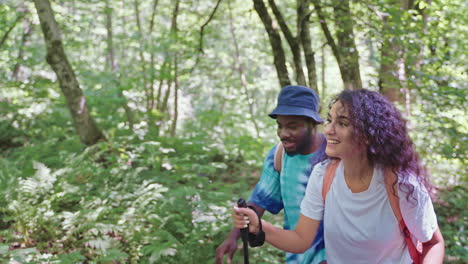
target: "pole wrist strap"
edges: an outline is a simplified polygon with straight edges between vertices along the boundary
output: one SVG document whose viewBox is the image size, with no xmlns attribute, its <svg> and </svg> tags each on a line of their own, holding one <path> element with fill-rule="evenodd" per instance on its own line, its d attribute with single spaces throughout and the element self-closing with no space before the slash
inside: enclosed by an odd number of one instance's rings
<svg viewBox="0 0 468 264">
<path fill-rule="evenodd" d="M 262 228 L 262 224 L 260 215 L 259 214 L 256 209 L 252 206 L 247 206 L 255 212 L 258 218 L 259 226 L 259 230 L 256 234 L 252 233 L 249 233 L 248 239 L 249 241 L 249 245 L 252 247 L 258 247 L 263 245 L 265 241 L 265 234 Z"/>
</svg>

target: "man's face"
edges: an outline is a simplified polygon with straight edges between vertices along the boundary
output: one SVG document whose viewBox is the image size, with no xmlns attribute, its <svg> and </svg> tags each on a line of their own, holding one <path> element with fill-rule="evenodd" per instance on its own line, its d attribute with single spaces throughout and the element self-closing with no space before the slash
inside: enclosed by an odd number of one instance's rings
<svg viewBox="0 0 468 264">
<path fill-rule="evenodd" d="M 276 120 L 278 126 L 277 130 L 277 134 L 280 139 L 281 140 L 285 150 L 289 154 L 307 154 L 313 143 L 313 137 L 312 137 L 314 129 L 313 123 L 307 120 L 307 118 L 302 116 L 284 115 L 278 115 Z"/>
</svg>

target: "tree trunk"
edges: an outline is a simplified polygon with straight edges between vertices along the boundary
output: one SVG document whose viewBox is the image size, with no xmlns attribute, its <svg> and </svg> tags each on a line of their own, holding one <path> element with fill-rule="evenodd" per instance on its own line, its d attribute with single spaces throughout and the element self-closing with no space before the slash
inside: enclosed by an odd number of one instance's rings
<svg viewBox="0 0 468 264">
<path fill-rule="evenodd" d="M 113 33 L 112 18 L 112 14 L 113 10 L 109 3 L 109 0 L 106 0 L 105 3 L 106 24 L 107 36 L 106 43 L 107 41 L 107 55 L 106 57 L 107 61 L 107 65 L 110 71 L 115 72 L 119 71 L 118 70 L 118 65 L 115 59 L 115 54 L 113 42 Z"/>
<path fill-rule="evenodd" d="M 418 4 L 416 7 L 415 7 L 423 19 L 421 26 L 421 32 L 424 38 L 426 38 L 428 34 L 428 25 L 430 21 L 430 18 L 427 12 L 427 9 L 430 8 L 431 3 L 432 5 L 432 0 L 429 0 L 425 2 L 427 3 L 428 7 L 421 9 Z M 417 73 L 421 72 L 424 63 L 425 51 L 425 45 L 423 41 L 422 40 L 419 44 L 419 51 L 416 59 L 414 65 L 414 71 Z M 421 81 L 419 77 L 417 77 L 421 74 L 414 74 L 415 77 L 416 75 L 416 85 L 418 86 L 422 86 Z"/>
<path fill-rule="evenodd" d="M 404 49 L 399 37 L 394 35 L 395 28 L 402 26 L 402 21 L 385 13 L 380 17 L 383 22 L 382 33 L 383 38 L 381 48 L 381 62 L 379 72 L 379 88 L 380 92 L 393 102 L 398 102 L 404 105 L 406 100 L 404 93 L 408 93 L 408 90 L 406 86 L 406 79 L 404 53 Z M 403 12 L 399 9 L 407 10 L 406 3 L 403 1 L 390 1 L 391 8 L 390 12 Z"/>
<path fill-rule="evenodd" d="M 298 0 L 298 8 L 297 12 L 298 20 L 298 32 L 301 43 L 304 53 L 308 74 L 308 86 L 319 94 L 317 80 L 316 66 L 314 50 L 313 52 L 312 47 L 312 43 L 309 26 L 310 24 L 309 20 L 310 14 L 309 8 L 310 4 L 309 0 Z"/>
<path fill-rule="evenodd" d="M 73 70 L 66 56 L 63 46 L 58 26 L 55 19 L 49 0 L 33 0 L 36 7 L 47 48 L 47 54 L 46 59 L 56 74 L 59 81 L 60 87 L 64 95 L 73 120 L 74 125 L 82 142 L 87 145 L 92 145 L 96 143 L 100 140 L 105 140 L 105 137 L 89 113 L 85 98 L 77 80 Z"/>
<path fill-rule="evenodd" d="M 174 113 L 171 127 L 170 131 L 170 135 L 175 138 L 176 133 L 178 117 L 178 95 L 179 89 L 178 74 L 178 55 L 174 56 Z"/>
<path fill-rule="evenodd" d="M 286 65 L 286 57 L 282 46 L 281 37 L 279 33 L 277 28 L 275 27 L 271 18 L 263 1 L 264 0 L 253 0 L 255 9 L 259 16 L 265 28 L 268 35 L 274 58 L 274 64 L 278 76 L 280 87 L 286 86 L 291 84 L 288 74 L 288 71 Z"/>
<path fill-rule="evenodd" d="M 130 131 L 133 131 L 134 119 L 132 111 L 128 105 L 127 100 L 123 94 L 120 81 L 118 74 L 119 70 L 118 69 L 118 64 L 115 58 L 115 51 L 113 43 L 113 37 L 112 14 L 112 8 L 109 3 L 109 0 L 106 0 L 106 5 L 105 9 L 106 17 L 107 41 L 107 62 L 108 67 L 113 74 L 114 82 L 118 88 L 118 97 L 123 98 L 123 107 L 126 114 L 127 119 Z"/>
<path fill-rule="evenodd" d="M 27 44 L 27 42 L 31 35 L 33 27 L 31 25 L 31 20 L 28 18 L 24 20 L 24 31 L 22 36 L 21 43 L 19 46 L 18 56 L 17 57 L 17 61 L 13 69 L 13 72 L 12 77 L 14 80 L 18 80 L 19 75 L 21 67 L 21 64 L 23 60 L 24 52 L 24 48 Z"/>
<path fill-rule="evenodd" d="M 320 1 L 318 0 L 312 0 L 313 5 L 319 19 L 320 25 L 327 41 L 327 43 L 330 47 L 334 56 L 337 61 L 341 75 L 343 76 L 344 69 L 341 61 L 342 61 L 341 55 L 337 44 L 336 44 L 332 34 L 328 27 L 327 20 L 325 15 L 323 12 Z M 344 79 L 343 82 L 344 84 Z"/>
<path fill-rule="evenodd" d="M 172 84 L 173 82 L 171 76 L 171 79 L 167 81 L 167 88 L 165 92 L 164 96 L 161 103 L 161 112 L 164 113 L 168 113 L 168 104 L 171 91 Z M 172 68 L 172 63 L 171 66 Z"/>
<path fill-rule="evenodd" d="M 286 23 L 283 17 L 274 0 L 269 0 L 269 3 L 282 32 L 286 39 L 290 47 L 291 52 L 293 56 L 293 62 L 295 71 L 296 81 L 299 85 L 307 86 L 306 80 L 304 74 L 302 67 L 301 50 L 299 43 L 299 37 L 294 37 Z M 298 23 L 298 27 L 301 26 Z M 299 27 L 298 32 L 300 31 Z"/>
<path fill-rule="evenodd" d="M 169 100 L 173 83 L 174 83 L 174 93 L 178 93 L 178 82 L 176 85 L 174 80 L 178 77 L 174 75 L 178 73 L 178 65 L 173 65 L 179 61 L 173 59 L 177 54 L 173 52 L 168 52 L 165 56 L 163 64 L 161 65 L 160 76 L 161 76 L 157 94 L 156 99 L 156 107 L 157 111 L 156 116 L 152 116 L 150 121 L 156 123 L 155 132 L 158 136 L 160 129 L 164 122 L 167 122 L 167 117 L 170 116 L 169 106 Z M 170 30 L 169 37 L 173 42 L 178 42 L 178 31 L 177 20 L 179 12 L 180 0 L 176 0 L 173 11 L 171 21 L 171 26 Z M 163 90 L 165 79 L 166 81 L 166 87 L 164 95 Z M 167 130 L 170 134 L 173 127 L 169 126 Z M 177 121 L 172 120 L 172 126 L 176 125 Z M 175 118 L 178 118 L 178 112 L 175 116 Z M 173 95 L 176 97 L 179 95 L 175 94 Z"/>
<path fill-rule="evenodd" d="M 149 93 L 150 98 L 149 99 L 149 104 L 148 109 L 154 109 L 155 105 L 154 91 L 155 79 L 156 79 L 155 74 L 155 56 L 154 52 L 151 52 L 150 59 L 150 68 Z M 153 32 L 154 25 L 154 21 L 159 0 L 154 0 L 153 3 L 152 13 L 149 27 L 148 34 L 150 37 L 150 47 L 154 46 L 153 39 L 151 36 Z"/>
<path fill-rule="evenodd" d="M 173 75 L 174 83 L 174 113 L 171 127 L 169 132 L 173 136 L 175 136 L 177 120 L 178 118 L 178 91 L 179 87 L 178 78 L 178 61 L 177 59 L 178 55 L 175 51 L 171 54 L 173 58 L 173 67 L 174 71 Z M 178 25 L 177 21 L 179 13 L 180 0 L 176 0 L 173 12 L 171 24 L 171 28 L 170 32 L 174 42 L 177 43 L 178 41 Z M 169 95 L 170 87 L 169 85 L 168 93 Z"/>
<path fill-rule="evenodd" d="M 325 46 L 324 44 L 321 48 L 321 60 L 320 64 L 321 68 L 321 91 L 320 95 L 322 99 L 323 98 L 325 97 L 326 85 L 326 77 L 325 70 L 326 66 L 325 61 Z"/>
<path fill-rule="evenodd" d="M 242 88 L 246 97 L 249 109 L 250 119 L 255 129 L 257 137 L 260 137 L 260 129 L 258 125 L 255 117 L 254 106 L 254 101 L 251 97 L 248 90 L 246 77 L 244 71 L 240 53 L 240 49 L 238 43 L 232 15 L 232 11 L 229 4 L 229 14 L 230 30 L 234 45 L 235 49 L 235 54 L 234 58 L 236 66 L 236 69 L 238 73 Z"/>
<path fill-rule="evenodd" d="M 156 97 L 156 108 L 157 110 L 161 110 L 161 104 L 162 100 L 161 99 L 165 77 L 161 77 L 159 83 L 158 89 Z M 168 66 L 167 65 L 169 64 L 166 58 L 160 69 L 160 75 L 162 76 L 166 76 L 168 75 L 167 70 Z"/>
<path fill-rule="evenodd" d="M 143 83 L 143 87 L 146 98 L 146 115 L 148 122 L 148 134 L 158 136 L 159 131 L 156 118 L 153 113 L 154 101 L 154 92 L 153 87 L 149 87 L 151 86 L 153 81 L 148 82 L 146 63 L 143 51 L 145 46 L 146 40 L 145 36 L 141 22 L 139 6 L 139 0 L 134 0 L 135 19 L 136 19 L 139 38 L 139 54 L 141 70 Z M 152 57 L 150 63 L 150 68 L 155 66 L 151 64 L 154 62 L 154 57 Z M 154 68 L 150 69 L 154 71 Z M 155 11 L 155 8 L 152 10 Z M 150 27 L 152 26 L 150 23 Z"/>
<path fill-rule="evenodd" d="M 159 1 L 158 0 L 154 0 L 153 3 L 152 13 L 150 21 L 149 30 L 149 34 L 151 34 L 153 30 L 154 26 L 154 22 L 157 9 Z"/>
<path fill-rule="evenodd" d="M 141 23 L 139 7 L 139 0 L 134 0 L 135 19 L 136 19 L 138 33 L 139 35 L 139 51 L 140 63 L 142 70 L 143 87 L 146 95 L 147 104 L 146 102 L 147 112 L 151 110 L 149 108 L 148 110 L 149 101 L 149 97 L 148 84 L 147 79 L 146 64 L 143 52 L 145 39 L 144 38 L 145 35 L 142 28 Z"/>
<path fill-rule="evenodd" d="M 340 44 L 337 45 L 331 32 L 328 27 L 327 20 L 323 11 L 319 0 L 312 0 L 315 10 L 319 18 L 321 27 L 327 41 L 327 43 L 331 48 L 333 54 L 337 61 L 345 89 L 358 89 L 362 87 L 360 79 L 360 75 L 356 75 L 350 65 L 346 65 L 346 58 L 343 57 L 347 54 L 342 54 L 342 52 Z M 341 25 L 337 24 L 338 30 L 345 30 L 339 28 Z M 344 45 L 349 45 L 342 39 Z M 346 52 L 350 53 L 352 51 L 350 49 Z M 355 59 L 351 59 L 351 64 Z M 358 57 L 356 49 L 356 56 Z M 349 8 L 349 1 L 348 4 L 348 10 Z M 352 37 L 354 40 L 354 35 Z"/>
<path fill-rule="evenodd" d="M 362 83 L 360 75 L 359 62 L 359 56 L 357 48 L 355 44 L 355 36 L 353 30 L 353 24 L 354 24 L 350 8 L 349 0 L 335 0 L 334 13 L 335 24 L 336 24 L 337 37 L 340 53 L 341 62 L 343 70 L 341 74 L 345 85 L 345 89 L 362 89 Z"/>
<path fill-rule="evenodd" d="M 403 99 L 401 91 L 402 87 L 402 84 L 398 76 L 401 76 L 400 70 L 400 66 L 402 63 L 402 51 L 401 47 L 394 42 L 391 38 L 384 38 L 381 48 L 381 63 L 379 71 L 379 91 L 384 95 L 390 100 L 395 102 L 402 102 Z M 385 23 L 384 28 L 386 28 Z M 386 30 L 382 30 L 385 32 Z"/>
<path fill-rule="evenodd" d="M 157 124 L 159 120 L 157 120 L 159 116 L 154 110 L 155 108 L 155 93 L 154 89 L 156 76 L 155 75 L 155 56 L 154 52 L 151 52 L 150 57 L 150 67 L 149 65 L 150 74 L 148 83 L 149 87 L 145 89 L 145 93 L 147 97 L 147 113 L 149 133 L 150 135 L 159 136 L 159 125 Z M 153 3 L 151 17 L 148 30 L 148 35 L 150 39 L 149 45 L 152 47 L 154 45 L 152 36 L 154 27 L 154 22 L 159 1 L 158 0 L 154 0 Z"/>
</svg>

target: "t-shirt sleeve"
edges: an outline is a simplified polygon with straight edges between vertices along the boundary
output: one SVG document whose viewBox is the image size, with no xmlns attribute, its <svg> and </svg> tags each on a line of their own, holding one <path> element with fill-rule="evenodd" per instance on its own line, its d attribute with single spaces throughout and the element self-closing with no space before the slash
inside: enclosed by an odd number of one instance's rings
<svg viewBox="0 0 468 264">
<path fill-rule="evenodd" d="M 414 186 L 414 191 L 407 200 L 407 194 L 400 192 L 399 199 L 402 216 L 409 230 L 415 238 L 423 243 L 430 240 L 438 226 L 435 212 L 428 192 L 424 186 L 422 186 L 414 179 L 410 179 L 410 184 L 405 184 L 405 186 Z"/>
<path fill-rule="evenodd" d="M 270 151 L 264 161 L 262 173 L 259 181 L 256 185 L 250 197 L 249 202 L 254 204 L 263 208 L 271 213 L 276 214 L 283 209 L 283 204 L 281 195 L 280 180 L 280 176 L 278 172 L 274 168 L 274 154 L 276 149 L 275 145 Z"/>
<path fill-rule="evenodd" d="M 313 170 L 309 178 L 304 198 L 301 203 L 301 214 L 307 217 L 317 220 L 322 220 L 324 211 L 324 202 L 322 196 L 322 189 L 324 173 L 326 168 L 328 164 L 328 161 L 325 161 L 316 165 Z"/>
</svg>

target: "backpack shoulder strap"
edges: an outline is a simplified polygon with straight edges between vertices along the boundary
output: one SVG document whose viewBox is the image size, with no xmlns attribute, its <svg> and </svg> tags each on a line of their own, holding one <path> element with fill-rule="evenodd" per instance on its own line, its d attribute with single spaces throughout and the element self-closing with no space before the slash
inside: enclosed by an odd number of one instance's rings
<svg viewBox="0 0 468 264">
<path fill-rule="evenodd" d="M 411 232 L 407 227 L 402 216 L 401 210 L 399 205 L 398 188 L 398 183 L 395 185 L 392 184 L 397 180 L 397 175 L 390 170 L 388 168 L 385 172 L 385 184 L 388 198 L 393 211 L 396 218 L 398 222 L 408 248 L 411 257 L 414 263 L 418 264 L 421 263 L 421 253 L 416 247 L 413 242 L 411 238 Z"/>
<path fill-rule="evenodd" d="M 398 187 L 398 184 L 394 185 L 393 184 L 397 178 L 397 177 L 394 173 L 389 170 L 385 170 L 385 185 L 389 201 L 392 208 L 393 212 L 399 223 L 403 219 L 402 216 L 399 204 L 398 190 L 397 185 Z"/>
<path fill-rule="evenodd" d="M 279 173 L 281 173 L 283 160 L 284 158 L 284 148 L 281 142 L 280 141 L 277 145 L 274 155 L 274 169 Z"/>
<path fill-rule="evenodd" d="M 331 187 L 335 174 L 337 168 L 339 164 L 339 160 L 331 160 L 331 161 L 328 165 L 325 170 L 325 173 L 323 179 L 322 192 L 322 196 L 324 203 L 327 194 Z"/>
</svg>

